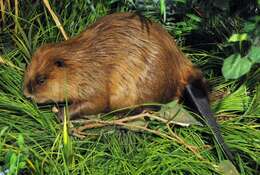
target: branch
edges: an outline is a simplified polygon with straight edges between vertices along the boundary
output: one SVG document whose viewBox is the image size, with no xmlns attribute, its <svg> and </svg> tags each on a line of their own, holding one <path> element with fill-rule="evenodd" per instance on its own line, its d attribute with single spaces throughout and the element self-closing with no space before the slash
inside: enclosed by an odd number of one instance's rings
<svg viewBox="0 0 260 175">
<path fill-rule="evenodd" d="M 43 2 L 46 7 L 50 13 L 57 27 L 58 27 L 62 34 L 65 40 L 68 40 L 68 37 L 64 29 L 59 20 L 57 16 L 51 8 L 48 0 L 43 0 Z"/>
<path fill-rule="evenodd" d="M 84 121 L 83 126 L 78 127 L 73 129 L 73 135 L 80 138 L 84 138 L 86 134 L 86 132 L 82 132 L 87 129 L 99 128 L 107 126 L 112 126 L 114 125 L 126 127 L 127 129 L 134 130 L 140 130 L 148 132 L 154 134 L 163 138 L 166 138 L 174 141 L 181 145 L 183 145 L 189 150 L 195 154 L 200 160 L 203 160 L 202 156 L 198 155 L 199 149 L 196 147 L 188 144 L 181 138 L 174 133 L 171 129 L 169 125 L 169 121 L 159 117 L 153 115 L 148 113 L 143 113 L 133 116 L 126 117 L 122 119 L 112 120 L 111 121 L 97 120 L 93 119 Z M 146 126 L 140 126 L 126 123 L 136 120 L 140 119 L 144 120 L 144 117 L 148 117 L 162 122 L 166 124 L 170 133 L 171 134 L 164 133 L 160 131 L 147 128 Z"/>
</svg>

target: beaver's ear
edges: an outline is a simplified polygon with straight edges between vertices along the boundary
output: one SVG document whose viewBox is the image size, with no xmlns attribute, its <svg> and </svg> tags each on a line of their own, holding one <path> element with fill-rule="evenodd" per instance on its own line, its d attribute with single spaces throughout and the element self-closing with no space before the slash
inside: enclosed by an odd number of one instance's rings
<svg viewBox="0 0 260 175">
<path fill-rule="evenodd" d="M 62 68 L 66 66 L 64 60 L 61 58 L 57 58 L 57 60 L 56 58 L 54 62 L 55 66 L 56 66 L 60 68 Z"/>
</svg>

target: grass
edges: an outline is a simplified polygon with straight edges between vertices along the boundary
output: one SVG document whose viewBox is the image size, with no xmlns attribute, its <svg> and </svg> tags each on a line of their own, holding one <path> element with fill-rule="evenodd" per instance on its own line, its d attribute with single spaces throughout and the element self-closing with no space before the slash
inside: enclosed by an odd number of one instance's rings
<svg viewBox="0 0 260 175">
<path fill-rule="evenodd" d="M 5 21 L 0 24 L 0 52 L 1 56 L 0 63 L 0 173 L 9 170 L 9 174 L 178 174 L 182 175 L 187 174 L 223 174 L 220 170 L 219 165 L 225 158 L 218 146 L 212 139 L 209 128 L 193 125 L 189 127 L 173 127 L 173 132 L 186 143 L 199 149 L 198 153 L 203 159 L 198 158 L 194 153 L 178 142 L 146 132 L 135 132 L 115 126 L 88 131 L 91 136 L 81 139 L 68 135 L 66 122 L 63 126 L 58 122 L 50 106 L 39 107 L 22 95 L 22 82 L 25 65 L 29 63 L 31 55 L 35 49 L 44 43 L 62 41 L 63 37 L 48 11 L 40 1 L 32 3 L 25 1 L 19 4 L 19 12 L 6 4 L 5 11 L 1 11 L 1 15 L 5 17 Z M 260 153 L 260 134 L 259 130 L 260 106 L 260 86 L 256 84 L 259 74 L 259 68 L 240 81 L 226 81 L 217 73 L 221 68 L 222 58 L 213 51 L 191 50 L 185 48 L 184 50 L 195 63 L 202 68 L 209 80 L 214 93 L 225 96 L 215 99 L 211 105 L 221 125 L 222 133 L 228 145 L 234 153 L 239 167 L 240 175 L 253 175 L 259 173 Z M 58 15 L 68 36 L 74 36 L 83 31 L 86 26 L 92 23 L 99 17 L 113 11 L 126 11 L 130 9 L 130 5 L 115 1 L 117 8 L 112 8 L 114 1 L 96 2 L 76 0 L 78 2 L 62 1 L 55 1 L 55 5 L 51 4 L 52 8 Z M 166 126 L 158 122 L 154 122 L 151 127 L 162 132 L 167 132 Z M 181 44 L 185 39 L 185 35 L 178 35 L 177 41 Z M 173 23 L 165 26 L 170 32 L 174 33 Z M 188 20 L 185 24 L 186 27 L 192 21 Z M 197 23 L 189 25 L 197 27 Z M 184 33 L 191 31 L 183 29 Z M 159 18 L 155 14 L 153 18 Z"/>
</svg>

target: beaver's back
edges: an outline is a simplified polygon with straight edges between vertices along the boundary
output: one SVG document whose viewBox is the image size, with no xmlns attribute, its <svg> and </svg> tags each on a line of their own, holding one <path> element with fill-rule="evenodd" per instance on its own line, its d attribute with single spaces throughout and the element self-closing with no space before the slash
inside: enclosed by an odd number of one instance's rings
<svg viewBox="0 0 260 175">
<path fill-rule="evenodd" d="M 179 97 L 181 92 L 184 87 L 187 80 L 186 75 L 190 73 L 194 70 L 191 64 L 177 47 L 170 35 L 160 26 L 145 19 L 137 15 L 129 13 L 118 13 L 104 17 L 88 28 L 78 39 L 82 40 L 92 38 L 91 42 L 86 49 L 81 49 L 81 51 L 86 50 L 85 64 L 90 64 L 95 67 L 99 71 L 93 71 L 91 76 L 97 77 L 100 84 L 104 83 L 99 93 L 108 94 L 110 108 L 114 109 L 147 102 L 165 102 Z M 86 73 L 90 73 L 88 69 L 85 69 Z"/>
</svg>

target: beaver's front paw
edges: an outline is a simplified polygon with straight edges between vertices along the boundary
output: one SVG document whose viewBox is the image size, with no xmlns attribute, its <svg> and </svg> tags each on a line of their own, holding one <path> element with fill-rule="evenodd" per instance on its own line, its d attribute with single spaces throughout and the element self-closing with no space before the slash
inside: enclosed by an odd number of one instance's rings
<svg viewBox="0 0 260 175">
<path fill-rule="evenodd" d="M 57 114 L 57 119 L 61 122 L 65 121 L 64 120 L 65 115 L 64 114 L 64 108 L 60 108 Z"/>
<path fill-rule="evenodd" d="M 58 108 L 57 106 L 53 106 L 52 108 L 52 112 L 55 113 L 58 120 L 58 121 L 63 122 L 64 120 L 64 108 Z"/>
</svg>

